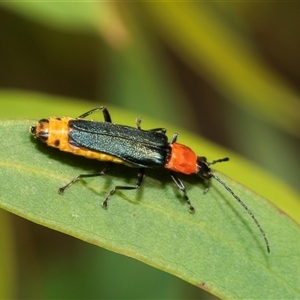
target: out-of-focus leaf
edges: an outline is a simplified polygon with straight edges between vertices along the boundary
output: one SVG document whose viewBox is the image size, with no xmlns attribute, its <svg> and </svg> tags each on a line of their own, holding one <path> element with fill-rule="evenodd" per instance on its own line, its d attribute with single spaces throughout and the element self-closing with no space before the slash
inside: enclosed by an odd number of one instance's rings
<svg viewBox="0 0 300 300">
<path fill-rule="evenodd" d="M 15 296 L 15 290 L 17 283 L 15 271 L 16 263 L 14 257 L 14 240 L 12 232 L 12 228 L 9 216 L 6 211 L 0 211 L 0 237 L 1 235 L 0 244 L 0 259 L 1 263 L 0 276 L 0 299 L 13 299 Z"/>
<path fill-rule="evenodd" d="M 299 97 L 295 91 L 269 69 L 258 54 L 249 46 L 241 36 L 239 32 L 235 32 L 207 3 L 186 2 L 174 3 L 161 3 L 150 2 L 143 4 L 144 11 L 158 31 L 177 53 L 202 75 L 206 76 L 209 81 L 228 98 L 242 107 L 255 112 L 255 114 L 282 128 L 295 135 L 299 136 L 300 114 L 300 108 Z"/>
<path fill-rule="evenodd" d="M 50 1 L 25 1 L 10 1 L 1 2 L 1 5 L 32 20 L 35 20 L 48 26 L 71 30 L 94 30 L 105 15 L 107 11 L 108 7 L 107 3 L 102 2 L 102 3 L 92 1 L 88 2 L 60 1 L 58 0 Z"/>
</svg>

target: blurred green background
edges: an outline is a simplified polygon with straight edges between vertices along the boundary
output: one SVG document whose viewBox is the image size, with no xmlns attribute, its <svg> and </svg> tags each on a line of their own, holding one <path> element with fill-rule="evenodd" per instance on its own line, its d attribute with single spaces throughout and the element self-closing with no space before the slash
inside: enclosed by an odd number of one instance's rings
<svg viewBox="0 0 300 300">
<path fill-rule="evenodd" d="M 143 116 L 148 116 L 190 130 L 247 158 L 299 192 L 299 148 L 300 109 L 299 94 L 300 72 L 299 40 L 300 18 L 300 3 L 274 2 L 270 3 L 236 2 L 199 3 L 195 2 L 172 3 L 128 2 L 93 2 L 85 3 L 51 2 L 27 3 L 22 1 L 17 3 L 0 3 L 0 90 L 24 90 L 85 100 L 92 108 L 99 105 L 115 105 Z M 58 299 L 76 298 L 93 299 L 99 298 L 215 299 L 211 295 L 172 276 L 134 260 L 110 252 L 32 223 L 8 213 L 1 212 L 2 232 L 3 271 L 7 283 L 0 297 Z M 0 112 L 0 117 L 47 118 L 30 106 L 27 113 L 12 106 L 9 111 Z M 234 174 L 237 181 L 243 174 Z M 208 153 L 198 153 L 213 159 Z"/>
</svg>

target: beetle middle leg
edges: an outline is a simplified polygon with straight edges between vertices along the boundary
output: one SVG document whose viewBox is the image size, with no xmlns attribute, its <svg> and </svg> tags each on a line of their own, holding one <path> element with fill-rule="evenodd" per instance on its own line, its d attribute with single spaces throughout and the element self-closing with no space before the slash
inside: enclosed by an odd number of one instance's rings
<svg viewBox="0 0 300 300">
<path fill-rule="evenodd" d="M 142 183 L 145 176 L 143 167 L 141 170 L 140 168 L 137 175 L 138 177 L 135 186 L 115 186 L 110 192 L 103 202 L 102 205 L 103 208 L 107 208 L 108 204 L 108 201 L 114 193 L 118 190 L 128 190 L 139 189 Z"/>
</svg>

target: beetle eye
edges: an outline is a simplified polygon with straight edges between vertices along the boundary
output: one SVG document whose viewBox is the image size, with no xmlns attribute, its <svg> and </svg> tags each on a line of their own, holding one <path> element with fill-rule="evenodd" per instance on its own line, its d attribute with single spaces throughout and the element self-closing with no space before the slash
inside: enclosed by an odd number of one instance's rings
<svg viewBox="0 0 300 300">
<path fill-rule="evenodd" d="M 35 136 L 36 136 L 36 126 L 31 126 L 30 129 L 31 134 Z"/>
</svg>

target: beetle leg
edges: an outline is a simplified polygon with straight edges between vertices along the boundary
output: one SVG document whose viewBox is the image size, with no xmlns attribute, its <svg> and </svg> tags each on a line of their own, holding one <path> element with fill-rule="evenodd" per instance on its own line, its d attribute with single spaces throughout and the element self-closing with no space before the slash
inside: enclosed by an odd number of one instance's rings
<svg viewBox="0 0 300 300">
<path fill-rule="evenodd" d="M 108 204 L 108 201 L 113 194 L 118 190 L 128 190 L 139 189 L 142 183 L 145 176 L 144 174 L 144 170 L 142 167 L 140 170 L 139 168 L 138 175 L 137 173 L 138 178 L 135 186 L 115 186 L 110 192 L 103 202 L 102 204 L 103 208 L 107 208 Z"/>
<path fill-rule="evenodd" d="M 169 143 L 170 144 L 172 144 L 176 142 L 178 137 L 178 134 L 177 133 L 173 134 L 173 135 Z"/>
<path fill-rule="evenodd" d="M 72 185 L 79 180 L 83 178 L 94 177 L 106 175 L 110 170 L 112 166 L 112 165 L 110 162 L 100 173 L 88 174 L 81 174 L 72 179 L 69 183 L 64 186 L 60 188 L 59 188 L 58 192 L 61 194 L 64 194 L 65 190 L 71 186 Z"/>
<path fill-rule="evenodd" d="M 186 189 L 182 181 L 172 172 L 170 172 L 171 177 L 180 190 L 183 192 L 184 196 L 185 199 L 189 207 L 189 210 L 192 214 L 195 210 L 190 201 L 188 196 L 187 195 Z"/>
<path fill-rule="evenodd" d="M 83 119 L 92 114 L 95 113 L 100 110 L 102 111 L 105 122 L 109 122 L 110 123 L 112 122 L 111 117 L 106 107 L 102 106 L 100 107 L 98 107 L 91 110 L 79 116 L 78 119 Z"/>
<path fill-rule="evenodd" d="M 167 130 L 164 128 L 156 128 L 152 129 L 149 129 L 149 131 L 161 132 L 162 134 L 166 134 Z M 142 118 L 140 115 L 136 120 L 136 125 L 139 130 L 141 130 L 141 126 Z"/>
</svg>

